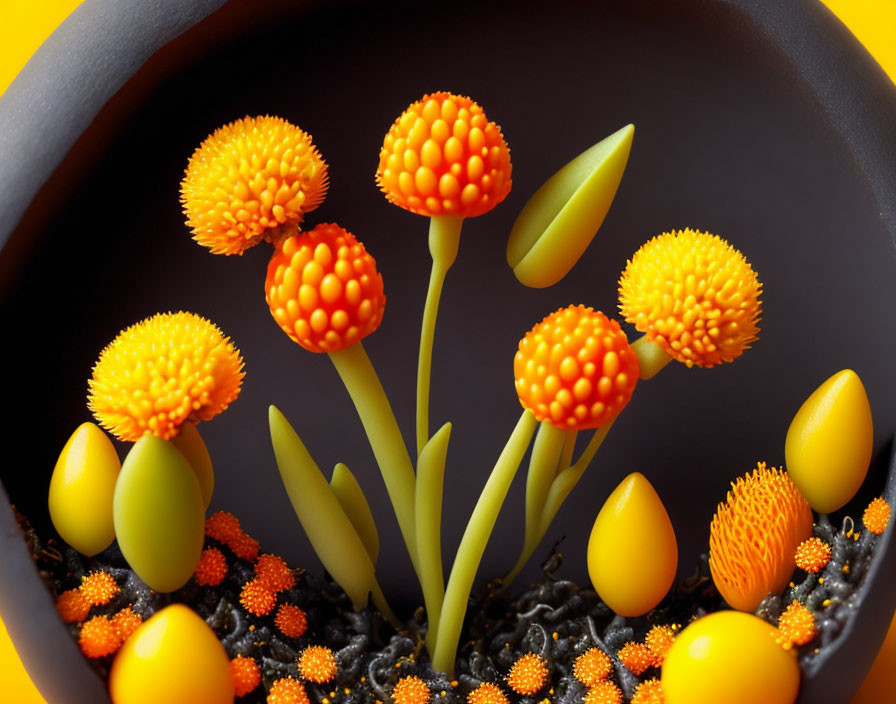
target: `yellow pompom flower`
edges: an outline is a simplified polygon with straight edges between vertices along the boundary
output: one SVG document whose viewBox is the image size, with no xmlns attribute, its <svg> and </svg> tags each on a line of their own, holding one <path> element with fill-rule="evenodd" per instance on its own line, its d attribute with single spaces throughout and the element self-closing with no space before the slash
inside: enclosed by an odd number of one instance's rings
<svg viewBox="0 0 896 704">
<path fill-rule="evenodd" d="M 506 678 L 507 685 L 515 692 L 525 696 L 532 696 L 542 689 L 547 683 L 550 674 L 546 663 L 542 657 L 533 653 L 527 653 L 518 659 L 513 665 Z"/>
<path fill-rule="evenodd" d="M 832 550 L 831 546 L 820 538 L 816 537 L 812 537 L 799 544 L 795 553 L 795 564 L 801 569 L 809 573 L 817 573 L 827 565 L 830 560 L 832 554 Z"/>
<path fill-rule="evenodd" d="M 891 510 L 889 504 L 879 497 L 872 500 L 864 512 L 863 517 L 863 523 L 866 529 L 872 533 L 878 535 L 882 535 L 888 524 Z"/>
<path fill-rule="evenodd" d="M 242 358 L 233 344 L 213 323 L 193 313 L 180 312 L 155 315 L 124 330 L 102 351 L 89 382 L 88 406 L 102 426 L 122 440 L 135 441 L 147 434 L 169 441 L 178 434 L 183 423 L 208 420 L 227 408 L 238 396 L 244 374 Z"/>
<path fill-rule="evenodd" d="M 195 240 L 216 254 L 239 254 L 258 243 L 264 237 L 275 240 L 283 224 L 301 222 L 305 214 L 318 206 L 323 199 L 328 185 L 327 167 L 307 133 L 279 117 L 261 116 L 244 118 L 219 128 L 198 147 L 190 159 L 181 186 L 181 202 Z"/>
<path fill-rule="evenodd" d="M 794 600 L 781 615 L 779 619 L 778 629 L 779 633 L 778 642 L 786 649 L 807 644 L 813 640 L 817 632 L 814 615 L 807 607 Z"/>
<path fill-rule="evenodd" d="M 650 340 L 659 343 L 668 355 L 689 366 L 711 367 L 735 359 L 757 338 L 761 306 L 760 298 L 762 288 L 755 273 L 742 254 L 718 236 L 689 229 L 661 234 L 644 244 L 628 262 L 619 282 L 620 309 L 624 317 Z"/>
<path fill-rule="evenodd" d="M 724 504 L 720 504 L 711 524 L 709 565 L 715 585 L 728 604 L 738 610 L 753 611 L 768 594 L 778 594 L 785 588 L 793 572 L 794 557 L 797 547 L 812 534 L 813 518 L 810 506 L 786 472 L 768 467 L 761 461 L 752 473 L 739 478 L 733 484 Z"/>
</svg>

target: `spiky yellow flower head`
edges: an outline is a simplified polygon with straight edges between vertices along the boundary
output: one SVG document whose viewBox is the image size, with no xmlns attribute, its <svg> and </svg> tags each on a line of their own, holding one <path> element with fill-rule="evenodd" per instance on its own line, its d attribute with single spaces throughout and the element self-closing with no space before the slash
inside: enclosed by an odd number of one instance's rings
<svg viewBox="0 0 896 704">
<path fill-rule="evenodd" d="M 375 261 L 353 234 L 334 224 L 320 224 L 311 231 L 288 237 L 278 243 L 268 266 L 265 285 L 266 299 L 275 320 L 287 335 L 304 348 L 313 352 L 331 352 L 346 348 L 373 332 L 381 322 L 385 305 L 382 277 L 377 270 Z"/>
<path fill-rule="evenodd" d="M 399 116 L 384 139 L 376 175 L 377 184 L 390 202 L 420 215 L 451 215 L 469 217 L 485 214 L 505 198 L 512 186 L 509 149 L 497 124 L 488 121 L 482 108 L 469 98 L 443 92 L 426 95 L 420 100 L 412 104 Z"/>
<path fill-rule="evenodd" d="M 324 646 L 311 645 L 303 650 L 298 660 L 298 668 L 301 675 L 304 679 L 318 684 L 322 684 L 333 680 L 337 673 L 337 662 L 332 650 Z"/>
<path fill-rule="evenodd" d="M 430 701 L 431 695 L 431 691 L 428 685 L 421 678 L 411 675 L 401 678 L 394 686 L 391 695 L 393 704 L 426 704 Z"/>
<path fill-rule="evenodd" d="M 290 677 L 284 677 L 274 681 L 268 693 L 266 700 L 266 704 L 310 704 L 308 696 L 303 684 L 294 678 Z"/>
<path fill-rule="evenodd" d="M 790 649 L 793 645 L 800 646 L 805 645 L 813 640 L 817 632 L 814 615 L 807 607 L 794 600 L 780 616 L 778 628 L 779 634 L 778 642 L 786 649 Z"/>
<path fill-rule="evenodd" d="M 241 590 L 240 597 L 240 602 L 245 610 L 256 616 L 263 616 L 269 614 L 276 604 L 276 594 L 263 585 L 256 577 L 244 584 Z"/>
<path fill-rule="evenodd" d="M 613 682 L 609 680 L 603 680 L 591 687 L 584 698 L 584 704 L 621 704 L 623 700 L 622 690 Z"/>
<path fill-rule="evenodd" d="M 182 423 L 208 420 L 227 408 L 238 396 L 244 374 L 242 358 L 230 340 L 211 322 L 193 313 L 180 312 L 155 315 L 124 330 L 102 351 L 89 382 L 88 406 L 102 426 L 122 440 L 134 441 L 149 434 L 168 440 L 178 435 Z"/>
<path fill-rule="evenodd" d="M 129 606 L 119 611 L 112 617 L 111 621 L 119 638 L 123 642 L 129 638 L 143 622 L 143 618 L 138 614 Z"/>
<path fill-rule="evenodd" d="M 665 704 L 660 681 L 656 678 L 652 678 L 639 684 L 635 691 L 631 700 L 631 704 Z"/>
<path fill-rule="evenodd" d="M 120 592 L 120 588 L 115 579 L 110 573 L 103 571 L 94 571 L 83 577 L 79 590 L 82 596 L 93 606 L 99 606 L 107 604 Z"/>
<path fill-rule="evenodd" d="M 813 574 L 818 572 L 826 566 L 830 560 L 832 552 L 831 546 L 820 538 L 816 537 L 812 537 L 800 543 L 797 548 L 795 554 L 795 562 L 798 567 L 809 573 Z"/>
<path fill-rule="evenodd" d="M 720 504 L 711 524 L 709 565 L 716 587 L 731 607 L 744 611 L 754 611 L 766 595 L 779 593 L 786 587 L 793 570 L 793 559 L 797 546 L 811 535 L 813 523 L 811 508 L 787 473 L 761 462 L 753 472 L 737 479 L 732 485 L 724 504 Z"/>
<path fill-rule="evenodd" d="M 112 622 L 105 616 L 95 616 L 83 624 L 79 637 L 79 647 L 88 658 L 98 658 L 107 656 L 117 651 L 122 642 Z"/>
<path fill-rule="evenodd" d="M 487 682 L 483 682 L 467 695 L 467 704 L 509 704 L 508 698 L 497 684 Z"/>
<path fill-rule="evenodd" d="M 580 430 L 599 427 L 616 417 L 629 401 L 638 380 L 639 372 L 638 360 L 618 322 L 589 307 L 578 305 L 563 308 L 546 317 L 528 332 L 520 342 L 514 361 L 515 385 L 522 407 L 532 410 L 538 420 L 547 422 L 559 428 Z"/>
<path fill-rule="evenodd" d="M 275 618 L 275 625 L 285 636 L 293 638 L 300 638 L 307 631 L 307 618 L 306 614 L 300 607 L 290 604 L 282 604 L 278 609 Z"/>
<path fill-rule="evenodd" d="M 259 556 L 255 566 L 255 571 L 256 575 L 262 584 L 275 593 L 290 589 L 295 586 L 296 580 L 292 571 L 284 560 L 277 555 L 269 554 L 264 554 Z"/>
<path fill-rule="evenodd" d="M 620 309 L 624 317 L 651 340 L 658 342 L 670 356 L 689 366 L 711 367 L 735 359 L 757 338 L 761 306 L 761 286 L 756 275 L 742 254 L 720 237 L 689 229 L 662 234 L 645 243 L 629 261 L 619 280 Z"/>
<path fill-rule="evenodd" d="M 592 687 L 598 682 L 608 677 L 612 671 L 613 667 L 609 656 L 597 647 L 593 647 L 575 659 L 573 666 L 573 674 L 576 679 L 587 687 Z"/>
<path fill-rule="evenodd" d="M 514 692 L 526 696 L 534 695 L 546 685 L 550 675 L 547 663 L 538 654 L 528 653 L 521 657 L 514 663 L 505 679 L 508 685 Z"/>
<path fill-rule="evenodd" d="M 56 602 L 56 607 L 62 621 L 66 623 L 79 623 L 85 620 L 91 608 L 91 603 L 82 595 L 78 589 L 73 589 L 64 592 L 59 595 Z"/>
<path fill-rule="evenodd" d="M 240 655 L 230 660 L 230 670 L 231 676 L 234 686 L 234 692 L 235 696 L 240 697 L 244 696 L 255 689 L 261 683 L 261 672 L 257 663 L 254 658 Z"/>
<path fill-rule="evenodd" d="M 222 552 L 216 548 L 207 548 L 202 551 L 199 562 L 196 567 L 194 577 L 197 584 L 201 586 L 217 586 L 222 582 L 227 573 L 227 562 Z"/>
<path fill-rule="evenodd" d="M 863 523 L 866 529 L 872 533 L 878 535 L 882 535 L 888 524 L 891 510 L 889 504 L 881 498 L 874 498 L 865 510 L 863 516 Z"/>
<path fill-rule="evenodd" d="M 618 651 L 617 655 L 621 663 L 637 676 L 641 674 L 649 668 L 654 665 L 654 657 L 648 647 L 642 643 L 634 641 L 629 641 Z"/>
<path fill-rule="evenodd" d="M 327 167 L 307 133 L 279 117 L 261 116 L 256 118 L 247 117 L 219 128 L 198 147 L 190 159 L 181 186 L 181 202 L 195 240 L 217 254 L 239 254 L 258 243 L 265 235 L 275 240 L 281 225 L 301 222 L 305 214 L 318 206 L 323 199 L 327 188 Z"/>
</svg>

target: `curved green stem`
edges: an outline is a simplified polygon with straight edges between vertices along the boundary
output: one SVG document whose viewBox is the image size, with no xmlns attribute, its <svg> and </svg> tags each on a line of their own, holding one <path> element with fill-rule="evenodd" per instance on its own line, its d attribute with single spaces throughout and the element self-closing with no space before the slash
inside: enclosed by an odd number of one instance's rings
<svg viewBox="0 0 896 704">
<path fill-rule="evenodd" d="M 672 357 L 668 355 L 660 344 L 654 341 L 649 340 L 645 334 L 630 345 L 638 358 L 640 367 L 639 378 L 645 380 L 651 379 L 670 362 L 672 361 Z"/>
<path fill-rule="evenodd" d="M 329 355 L 353 401 L 365 430 L 372 450 L 381 472 L 407 548 L 416 573 L 420 574 L 417 557 L 415 523 L 415 474 L 406 445 L 382 385 L 360 341 L 353 345 Z"/>
<path fill-rule="evenodd" d="M 432 665 L 436 671 L 453 673 L 455 658 L 468 601 L 478 568 L 499 512 L 513 479 L 526 452 L 537 425 L 534 415 L 527 409 L 521 416 L 496 463 L 470 517 L 455 558 L 447 585 L 435 647 L 432 656 Z"/>
<path fill-rule="evenodd" d="M 430 221 L 429 238 L 429 247 L 433 262 L 421 328 L 421 336 L 418 361 L 416 438 L 418 456 L 429 439 L 429 402 L 432 354 L 436 322 L 440 298 L 446 274 L 456 259 L 463 218 L 456 216 L 433 216 Z"/>
</svg>

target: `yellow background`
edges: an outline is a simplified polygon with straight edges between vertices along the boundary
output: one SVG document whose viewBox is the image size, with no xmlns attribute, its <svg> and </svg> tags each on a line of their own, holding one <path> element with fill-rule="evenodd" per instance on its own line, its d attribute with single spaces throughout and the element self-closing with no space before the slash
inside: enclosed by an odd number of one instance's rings
<svg viewBox="0 0 896 704">
<path fill-rule="evenodd" d="M 0 97 L 33 53 L 61 22 L 80 4 L 81 0 L 0 0 Z M 896 0 L 822 0 L 858 37 L 892 78 L 896 82 Z M 3 689 L 3 695 L 18 704 L 45 704 L 45 700 L 36 691 L 16 656 L 4 625 L 0 619 L 0 679 Z M 885 645 L 866 682 L 852 704 L 868 704 L 887 701 L 896 687 L 896 617 L 894 617 Z"/>
</svg>

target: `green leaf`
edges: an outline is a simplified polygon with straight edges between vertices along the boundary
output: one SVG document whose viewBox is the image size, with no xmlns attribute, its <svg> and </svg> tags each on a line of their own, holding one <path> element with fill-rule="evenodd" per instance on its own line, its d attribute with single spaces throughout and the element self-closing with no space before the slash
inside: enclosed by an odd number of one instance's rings
<svg viewBox="0 0 896 704">
<path fill-rule="evenodd" d="M 345 464 L 339 462 L 334 469 L 330 484 L 331 489 L 351 522 L 362 542 L 373 564 L 377 562 L 379 550 L 379 536 L 373 515 L 362 489 L 354 476 Z"/>
</svg>

